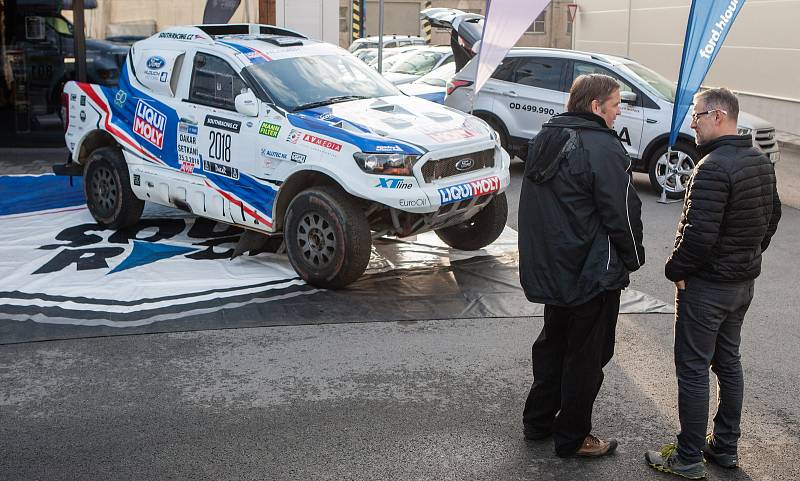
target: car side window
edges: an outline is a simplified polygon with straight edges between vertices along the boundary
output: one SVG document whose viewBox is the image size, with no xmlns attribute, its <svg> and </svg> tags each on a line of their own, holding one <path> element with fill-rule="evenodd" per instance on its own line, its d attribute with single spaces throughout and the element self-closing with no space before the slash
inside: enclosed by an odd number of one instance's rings
<svg viewBox="0 0 800 481">
<path fill-rule="evenodd" d="M 389 42 L 384 45 L 384 48 L 394 48 L 398 46 L 397 43 L 398 42 L 393 41 L 391 42 Z"/>
<path fill-rule="evenodd" d="M 561 81 L 564 65 L 564 60 L 555 58 L 526 58 L 520 60 L 514 73 L 514 82 L 523 85 L 557 91 L 561 91 Z"/>
<path fill-rule="evenodd" d="M 514 72 L 517 62 L 517 58 L 505 58 L 502 62 L 496 69 L 492 75 L 492 78 L 499 80 L 511 82 L 513 81 L 513 76 Z"/>
<path fill-rule="evenodd" d="M 576 61 L 573 68 L 573 74 L 571 80 L 572 81 L 580 75 L 589 74 L 602 74 L 610 76 L 617 80 L 619 82 L 621 91 L 626 91 L 633 92 L 634 90 L 627 81 L 623 80 L 620 76 L 601 66 L 592 63 Z"/>
<path fill-rule="evenodd" d="M 235 110 L 235 98 L 246 86 L 241 78 L 225 60 L 215 56 L 198 52 L 195 58 L 188 101 L 205 105 L 231 110 Z"/>
<path fill-rule="evenodd" d="M 403 47 L 411 45 L 411 41 L 399 41 L 399 47 Z"/>
</svg>

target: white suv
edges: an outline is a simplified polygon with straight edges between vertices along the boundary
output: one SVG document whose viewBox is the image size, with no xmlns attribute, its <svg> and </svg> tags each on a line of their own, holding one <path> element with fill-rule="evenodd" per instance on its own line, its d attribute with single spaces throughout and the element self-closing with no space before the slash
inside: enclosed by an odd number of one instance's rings
<svg viewBox="0 0 800 481">
<path fill-rule="evenodd" d="M 581 74 L 600 73 L 614 77 L 620 83 L 623 102 L 621 115 L 617 118 L 614 127 L 633 161 L 632 170 L 649 173 L 651 185 L 659 194 L 663 188 L 670 198 L 681 198 L 698 155 L 688 115 L 683 122 L 674 150 L 679 154 L 668 160 L 667 141 L 671 123 L 676 85 L 652 70 L 632 60 L 608 55 L 544 48 L 513 48 L 475 98 L 472 86 L 477 62 L 474 58 L 448 82 L 445 105 L 469 112 L 487 121 L 499 133 L 504 147 L 521 158 L 526 159 L 528 142 L 553 115 L 563 112 L 573 80 Z M 739 118 L 739 133 L 752 135 L 755 143 L 775 162 L 780 158 L 774 129 L 767 121 L 740 111 Z M 462 23 L 459 33 L 466 27 L 482 28 L 482 23 Z"/>
<path fill-rule="evenodd" d="M 318 287 L 335 288 L 347 285 L 363 274 L 371 254 L 371 238 L 384 235 L 408 236 L 432 230 L 448 245 L 465 250 L 479 249 L 494 241 L 505 227 L 507 207 L 504 191 L 510 182 L 509 156 L 501 147 L 495 131 L 478 118 L 405 94 L 343 49 L 270 26 L 252 25 L 201 26 L 172 28 L 133 45 L 116 88 L 69 81 L 64 90 L 67 147 L 72 151 L 68 165 L 53 167 L 58 174 L 84 175 L 88 209 L 101 226 L 118 229 L 137 223 L 145 200 L 177 208 L 194 214 L 248 229 L 237 252 L 258 247 L 269 236 L 283 236 L 289 260 L 302 278 Z"/>
</svg>

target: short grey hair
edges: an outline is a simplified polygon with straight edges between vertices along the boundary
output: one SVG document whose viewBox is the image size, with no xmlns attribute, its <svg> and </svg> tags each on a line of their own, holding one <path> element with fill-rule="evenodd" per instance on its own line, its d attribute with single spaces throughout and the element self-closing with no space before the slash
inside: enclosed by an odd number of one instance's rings
<svg viewBox="0 0 800 481">
<path fill-rule="evenodd" d="M 696 104 L 699 100 L 703 100 L 707 109 L 720 109 L 726 111 L 729 117 L 733 120 L 738 120 L 739 106 L 738 100 L 735 94 L 725 87 L 720 88 L 713 88 L 705 90 L 695 94 L 694 101 Z"/>
</svg>

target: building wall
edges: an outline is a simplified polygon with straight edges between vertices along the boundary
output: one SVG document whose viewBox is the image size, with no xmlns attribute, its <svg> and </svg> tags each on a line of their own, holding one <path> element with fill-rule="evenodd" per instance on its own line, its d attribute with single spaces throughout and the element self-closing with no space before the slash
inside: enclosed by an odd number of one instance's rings
<svg viewBox="0 0 800 481">
<path fill-rule="evenodd" d="M 795 23 L 800 16 L 800 0 L 748 0 L 740 12 L 704 82 L 706 86 L 725 86 L 739 93 L 741 109 L 770 121 L 779 130 L 800 134 L 800 90 L 796 87 L 800 76 L 800 31 Z M 690 3 L 685 0 L 585 0 L 579 2 L 578 17 L 576 21 L 576 49 L 631 57 L 673 80 L 677 81 Z"/>
<path fill-rule="evenodd" d="M 569 48 L 571 39 L 567 31 L 567 5 L 571 0 L 553 0 L 546 10 L 545 33 L 537 33 L 525 32 L 516 46 L 528 46 Z M 425 0 L 384 0 L 384 34 L 422 35 L 419 13 L 425 6 Z M 468 12 L 485 14 L 486 0 L 432 0 L 431 6 L 437 8 L 453 8 Z M 350 8 L 351 0 L 339 0 L 340 12 L 340 46 L 347 47 L 350 43 Z M 366 0 L 366 35 L 377 35 L 378 27 L 379 0 Z M 433 29 L 431 43 L 435 45 L 450 45 L 450 31 L 443 29 Z"/>
<path fill-rule="evenodd" d="M 202 23 L 206 0 L 138 0 L 134 2 L 127 0 L 97 0 L 98 8 L 85 11 L 86 31 L 87 37 L 102 39 L 110 35 L 131 34 L 148 35 L 175 25 L 186 25 Z M 258 22 L 258 0 L 242 0 L 232 18 L 230 23 L 251 22 Z M 62 11 L 65 17 L 72 20 L 72 11 Z"/>
</svg>

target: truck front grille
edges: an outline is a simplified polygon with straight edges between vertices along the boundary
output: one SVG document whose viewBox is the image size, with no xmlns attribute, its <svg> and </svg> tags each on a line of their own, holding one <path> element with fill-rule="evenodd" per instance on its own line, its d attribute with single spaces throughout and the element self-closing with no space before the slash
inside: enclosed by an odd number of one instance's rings
<svg viewBox="0 0 800 481">
<path fill-rule="evenodd" d="M 423 177 L 426 183 L 435 180 L 482 169 L 494 167 L 494 149 L 488 149 L 483 151 L 455 156 L 436 160 L 431 160 L 422 166 L 422 171 Z M 466 159 L 472 160 L 471 165 L 465 166 L 469 164 Z"/>
</svg>

